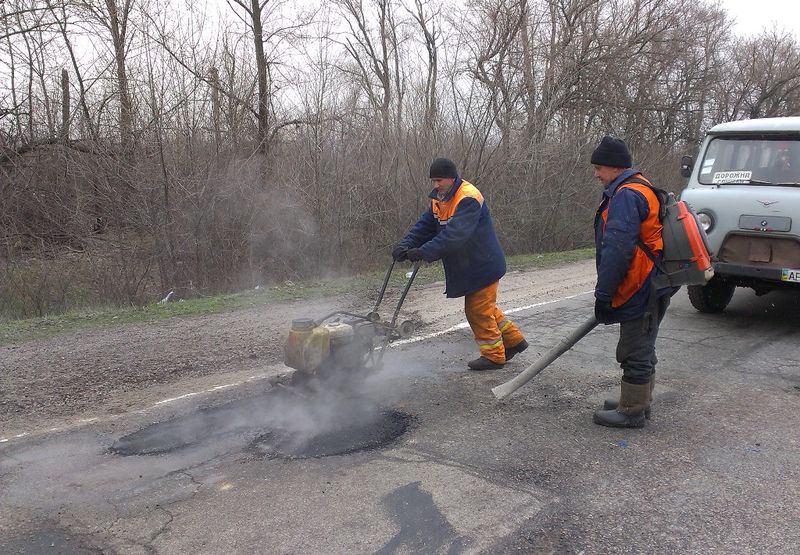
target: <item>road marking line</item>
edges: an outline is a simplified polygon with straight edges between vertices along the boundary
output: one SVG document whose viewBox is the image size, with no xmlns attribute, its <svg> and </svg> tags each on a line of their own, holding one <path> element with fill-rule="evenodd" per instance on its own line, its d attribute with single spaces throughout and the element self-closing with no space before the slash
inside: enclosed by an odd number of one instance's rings
<svg viewBox="0 0 800 555">
<path fill-rule="evenodd" d="M 178 400 L 198 395 L 232 387 L 245 383 L 252 380 L 252 377 L 247 380 L 225 384 L 213 387 L 202 391 L 189 393 L 178 396 L 177 397 L 169 398 L 156 402 L 153 406 L 154 407 L 158 405 L 169 403 Z"/>
<path fill-rule="evenodd" d="M 175 397 L 171 398 L 164 399 L 155 403 L 154 406 L 160 405 L 161 404 L 170 403 L 174 401 L 194 396 L 201 394 L 203 392 L 192 392 Z"/>
<path fill-rule="evenodd" d="M 0 438 L 0 443 L 4 443 L 9 441 L 12 439 L 18 439 L 26 436 L 29 435 L 29 432 L 25 432 L 18 434 L 9 438 Z"/>
<path fill-rule="evenodd" d="M 126 413 L 117 415 L 110 415 L 101 422 L 106 422 L 115 420 L 127 415 L 138 414 L 143 414 L 160 405 L 168 403 L 185 398 L 203 394 L 240 385 L 254 381 L 261 380 L 273 375 L 265 372 L 261 374 L 253 375 L 241 381 L 220 385 L 201 391 L 185 394 L 177 397 L 165 399 L 157 402 L 147 407 Z M 82 419 L 62 427 L 54 427 L 43 431 L 47 432 L 65 432 L 91 422 L 98 421 L 102 421 L 97 417 Z M 32 432 L 26 432 L 13 436 L 0 438 L 0 443 L 6 443 L 14 439 L 21 438 L 28 435 L 34 434 L 39 435 L 37 430 Z"/>
<path fill-rule="evenodd" d="M 113 415 L 103 421 L 110 421 L 132 414 L 141 414 L 159 406 L 171 403 L 175 401 L 241 385 L 250 382 L 264 379 L 273 375 L 268 373 L 261 373 L 237 382 L 219 385 L 202 391 L 192 392 L 159 401 L 148 407 L 120 415 Z M 444 330 L 424 335 L 393 342 L 390 347 L 399 346 L 427 340 L 469 327 L 468 322 L 462 322 Z M 552 300 L 532 304 L 510 309 L 504 311 L 506 315 L 575 298 L 593 292 L 585 291 L 576 294 Z M 78 420 L 76 423 L 59 428 L 51 428 L 46 431 L 69 431 L 69 429 L 93 422 L 102 421 L 97 417 Z M 9 437 L 0 437 L 0 443 L 6 443 L 14 439 L 19 439 L 31 434 L 33 432 L 25 432 Z"/>
<path fill-rule="evenodd" d="M 469 322 L 463 322 L 442 330 L 421 336 L 414 337 L 394 342 L 389 345 L 391 347 L 399 346 L 413 343 L 437 337 L 459 330 L 469 328 Z M 520 307 L 504 310 L 504 314 L 511 314 L 534 308 L 559 302 L 575 298 L 593 292 L 594 291 L 586 291 L 572 295 L 553 300 L 536 303 Z"/>
</svg>

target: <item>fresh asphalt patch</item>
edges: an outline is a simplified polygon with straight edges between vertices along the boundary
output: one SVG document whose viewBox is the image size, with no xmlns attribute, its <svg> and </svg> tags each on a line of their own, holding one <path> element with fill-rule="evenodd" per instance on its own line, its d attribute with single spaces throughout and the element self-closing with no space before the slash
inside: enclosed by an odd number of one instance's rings
<svg viewBox="0 0 800 555">
<path fill-rule="evenodd" d="M 156 422 L 142 429 L 121 437 L 114 442 L 109 450 L 113 454 L 124 456 L 166 454 L 177 451 L 185 451 L 203 444 L 236 441 L 252 453 L 267 457 L 300 458 L 340 455 L 384 446 L 404 433 L 413 420 L 411 415 L 374 405 L 372 400 L 345 394 L 336 405 L 340 412 L 334 409 L 320 410 L 320 404 L 331 400 L 329 393 L 323 399 L 309 392 L 301 397 L 283 389 L 275 389 L 256 396 L 202 409 L 165 422 Z M 293 419 L 286 418 L 287 408 L 295 415 Z"/>
</svg>

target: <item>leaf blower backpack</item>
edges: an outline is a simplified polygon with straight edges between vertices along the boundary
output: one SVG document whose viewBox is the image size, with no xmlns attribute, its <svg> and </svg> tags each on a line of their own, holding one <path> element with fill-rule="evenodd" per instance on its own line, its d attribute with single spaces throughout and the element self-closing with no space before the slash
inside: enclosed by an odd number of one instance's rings
<svg viewBox="0 0 800 555">
<path fill-rule="evenodd" d="M 649 187 L 655 194 L 659 202 L 659 221 L 662 225 L 663 252 L 660 260 L 639 237 L 638 245 L 662 273 L 657 278 L 657 287 L 689 285 L 704 285 L 713 277 L 714 273 L 706 235 L 693 209 L 684 201 L 676 199 L 674 194 L 655 187 L 643 179 L 631 177 L 621 183 L 637 183 Z"/>
</svg>

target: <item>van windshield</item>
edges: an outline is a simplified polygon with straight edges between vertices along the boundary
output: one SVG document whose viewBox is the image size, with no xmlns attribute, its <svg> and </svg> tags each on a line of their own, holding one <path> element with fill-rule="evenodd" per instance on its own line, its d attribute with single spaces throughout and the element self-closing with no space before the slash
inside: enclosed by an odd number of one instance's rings
<svg viewBox="0 0 800 555">
<path fill-rule="evenodd" d="M 701 184 L 715 185 L 728 184 L 749 184 L 800 185 L 800 135 L 742 135 L 740 136 L 722 136 L 713 138 L 709 143 L 700 167 L 699 180 Z"/>
</svg>

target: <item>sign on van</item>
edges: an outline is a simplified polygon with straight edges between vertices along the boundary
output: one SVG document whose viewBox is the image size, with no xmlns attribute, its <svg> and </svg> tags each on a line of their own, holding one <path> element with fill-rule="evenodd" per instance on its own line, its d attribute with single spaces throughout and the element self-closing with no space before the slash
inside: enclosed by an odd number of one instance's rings
<svg viewBox="0 0 800 555">
<path fill-rule="evenodd" d="M 752 176 L 752 171 L 722 171 L 714 173 L 712 180 L 712 184 L 731 183 L 749 183 Z"/>
</svg>

